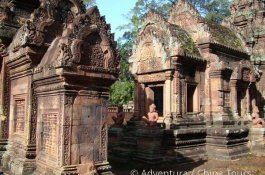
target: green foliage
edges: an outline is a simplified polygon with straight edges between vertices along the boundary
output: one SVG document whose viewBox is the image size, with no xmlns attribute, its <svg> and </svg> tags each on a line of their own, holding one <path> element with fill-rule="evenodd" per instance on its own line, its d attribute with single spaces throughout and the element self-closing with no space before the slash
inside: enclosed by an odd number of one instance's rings
<svg viewBox="0 0 265 175">
<path fill-rule="evenodd" d="M 204 5 L 204 7 L 207 12 L 206 16 L 205 17 L 207 21 L 213 21 L 211 22 L 221 23 L 222 20 L 226 17 L 230 15 L 230 4 L 229 0 L 214 0 L 210 2 L 209 2 Z"/>
<path fill-rule="evenodd" d="M 92 6 L 96 5 L 96 0 L 83 0 L 83 2 L 86 6 L 88 9 L 88 7 L 92 7 Z"/>
<path fill-rule="evenodd" d="M 132 81 L 128 80 L 124 81 L 117 81 L 111 86 L 110 95 L 111 93 L 109 101 L 112 104 L 119 105 L 126 104 L 130 101 L 132 100 L 133 95 L 134 83 Z"/>
<path fill-rule="evenodd" d="M 200 56 L 200 55 L 199 51 L 197 47 L 190 36 L 186 31 L 181 28 L 177 26 L 175 28 L 176 36 L 178 40 L 181 44 L 181 48 L 185 51 L 185 53 L 191 56 Z"/>
<path fill-rule="evenodd" d="M 225 27 L 212 22 L 208 22 L 208 25 L 210 29 L 210 32 L 212 36 L 215 41 L 216 42 L 220 44 L 225 45 L 232 48 L 242 50 L 242 51 L 244 50 L 242 44 L 241 40 L 240 40 L 234 32 L 229 29 Z M 225 32 L 225 36 L 224 34 Z"/>
</svg>

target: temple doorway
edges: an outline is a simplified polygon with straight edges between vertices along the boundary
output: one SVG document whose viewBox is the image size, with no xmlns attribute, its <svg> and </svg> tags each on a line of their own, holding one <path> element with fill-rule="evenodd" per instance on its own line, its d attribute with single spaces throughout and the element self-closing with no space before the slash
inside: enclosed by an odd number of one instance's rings
<svg viewBox="0 0 265 175">
<path fill-rule="evenodd" d="M 187 112 L 198 112 L 198 105 L 197 90 L 196 85 L 190 84 L 188 84 L 187 87 Z"/>
<path fill-rule="evenodd" d="M 153 102 L 156 106 L 156 108 L 158 112 L 159 116 L 163 116 L 163 103 L 164 105 L 163 96 L 163 87 L 161 86 L 157 86 L 159 87 L 152 87 L 151 89 L 153 90 L 154 94 L 154 100 Z"/>
</svg>

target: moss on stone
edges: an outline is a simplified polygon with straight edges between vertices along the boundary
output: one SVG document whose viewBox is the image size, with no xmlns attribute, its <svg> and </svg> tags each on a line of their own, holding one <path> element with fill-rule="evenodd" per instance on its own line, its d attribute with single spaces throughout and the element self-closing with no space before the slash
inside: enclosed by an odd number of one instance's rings
<svg viewBox="0 0 265 175">
<path fill-rule="evenodd" d="M 214 23 L 208 22 L 208 25 L 210 29 L 210 33 L 214 42 L 218 43 L 219 44 L 224 45 L 237 50 L 244 51 L 244 48 L 241 41 L 234 32 L 226 27 Z"/>
<path fill-rule="evenodd" d="M 193 41 L 189 34 L 184 30 L 180 28 L 180 27 L 176 25 L 172 25 L 171 28 L 172 33 L 177 39 L 180 44 L 180 47 L 184 50 L 185 54 L 192 56 L 199 57 L 200 57 L 200 54 L 198 49 L 196 45 Z"/>
</svg>

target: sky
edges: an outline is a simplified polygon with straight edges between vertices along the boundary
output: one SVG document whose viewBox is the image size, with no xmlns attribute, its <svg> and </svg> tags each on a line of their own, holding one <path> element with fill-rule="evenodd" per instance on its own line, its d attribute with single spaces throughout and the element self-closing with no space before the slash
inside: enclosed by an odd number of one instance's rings
<svg viewBox="0 0 265 175">
<path fill-rule="evenodd" d="M 122 36 L 123 32 L 123 31 L 116 30 L 118 26 L 127 24 L 130 21 L 124 16 L 127 15 L 134 6 L 136 2 L 136 0 L 96 0 L 97 4 L 98 7 L 101 15 L 106 17 L 106 22 L 110 24 L 111 24 L 111 29 L 112 33 L 115 33 L 115 40 Z"/>
</svg>

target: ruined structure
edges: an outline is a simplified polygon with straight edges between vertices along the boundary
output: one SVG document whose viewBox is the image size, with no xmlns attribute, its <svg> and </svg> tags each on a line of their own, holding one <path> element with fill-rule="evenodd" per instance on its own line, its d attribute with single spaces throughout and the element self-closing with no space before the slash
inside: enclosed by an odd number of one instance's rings
<svg viewBox="0 0 265 175">
<path fill-rule="evenodd" d="M 167 128 L 158 131 L 154 129 L 142 129 L 140 125 L 141 121 L 131 121 L 128 125 L 121 143 L 120 148 L 116 148 L 116 152 L 125 152 L 133 158 L 139 159 L 151 163 L 159 159 L 158 153 L 162 154 L 166 160 L 194 161 L 203 158 L 208 158 L 226 160 L 236 159 L 249 154 L 248 135 L 251 124 L 251 114 L 257 105 L 261 110 L 263 107 L 261 91 L 264 86 L 261 74 L 262 70 L 261 60 L 257 63 L 258 53 L 264 56 L 263 48 L 265 44 L 261 38 L 262 34 L 253 35 L 251 44 L 247 38 L 249 30 L 258 27 L 260 32 L 264 22 L 263 10 L 264 6 L 264 1 L 238 1 L 232 3 L 232 9 L 237 8 L 232 16 L 221 25 L 206 21 L 193 6 L 184 0 L 178 0 L 169 15 L 168 19 L 163 18 L 158 12 L 152 10 L 144 17 L 143 26 L 137 37 L 136 44 L 133 50 L 133 54 L 130 59 L 131 69 L 136 84 L 135 93 L 135 118 L 140 118 L 148 112 L 147 107 L 153 103 L 157 106 L 158 112 Z M 252 8 L 257 13 L 256 20 L 257 25 L 253 25 L 240 15 L 250 10 L 252 6 L 257 8 Z M 129 154 L 131 149 L 124 149 L 129 137 L 134 137 L 136 154 Z M 147 137 L 152 138 L 155 146 L 148 145 L 144 153 L 140 141 Z M 128 128 L 134 126 L 134 133 Z M 244 9 L 242 4 L 250 6 Z M 149 151 L 155 147 L 155 151 Z"/>
<path fill-rule="evenodd" d="M 117 53 L 113 35 L 110 31 L 110 26 L 105 22 L 105 18 L 100 16 L 98 9 L 94 7 L 87 10 L 80 0 L 26 1 L 7 1 L 1 1 L 1 27 L 0 32 L 2 41 L 1 46 L 1 90 L 0 94 L 1 136 L 1 165 L 14 174 L 90 174 L 108 172 L 110 168 L 107 159 L 107 126 L 106 122 L 108 91 L 109 86 L 116 80 L 118 73 L 119 58 Z"/>
<path fill-rule="evenodd" d="M 265 88 L 264 90 L 265 77 L 264 75 L 260 76 L 265 70 L 265 52 L 264 48 L 265 42 L 265 23 L 264 12 L 265 2 L 262 0 L 253 0 L 249 1 L 243 0 L 239 1 L 235 0 L 231 2 L 231 16 L 223 21 L 223 25 L 228 27 L 232 29 L 238 33 L 243 39 L 247 49 L 250 56 L 251 61 L 252 65 L 255 65 L 255 70 L 257 77 L 259 80 L 256 84 L 257 91 L 255 95 L 258 114 L 261 118 L 265 118 Z M 264 154 L 265 136 L 264 129 L 260 128 L 251 128 L 249 136 L 251 152 L 259 156 Z"/>
<path fill-rule="evenodd" d="M 262 117 L 265 117 L 264 111 L 265 103 L 264 99 L 265 95 L 264 82 L 265 84 L 265 76 L 260 76 L 265 69 L 264 63 L 265 57 L 265 52 L 264 48 L 265 40 L 265 29 L 264 12 L 265 2 L 261 0 L 254 0 L 248 1 L 244 0 L 240 1 L 235 0 L 231 2 L 231 16 L 223 21 L 223 25 L 228 27 L 236 31 L 239 36 L 243 39 L 251 61 L 254 66 L 255 64 L 255 70 L 257 77 L 260 80 L 256 83 L 257 91 L 256 98 L 259 110 Z"/>
</svg>

